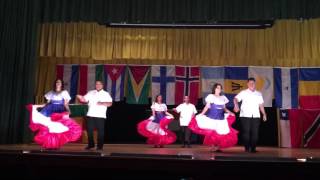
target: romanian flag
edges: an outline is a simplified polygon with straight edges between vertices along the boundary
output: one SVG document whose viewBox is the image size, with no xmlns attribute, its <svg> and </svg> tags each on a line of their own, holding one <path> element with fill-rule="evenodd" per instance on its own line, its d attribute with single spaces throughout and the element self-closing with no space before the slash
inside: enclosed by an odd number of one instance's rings
<svg viewBox="0 0 320 180">
<path fill-rule="evenodd" d="M 299 71 L 299 97 L 300 107 L 304 109 L 320 109 L 320 68 L 300 68 Z"/>
</svg>

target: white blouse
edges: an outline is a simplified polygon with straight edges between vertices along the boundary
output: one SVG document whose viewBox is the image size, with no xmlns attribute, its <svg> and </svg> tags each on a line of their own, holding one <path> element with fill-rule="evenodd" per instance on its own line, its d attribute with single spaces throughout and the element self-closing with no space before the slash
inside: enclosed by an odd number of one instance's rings
<svg viewBox="0 0 320 180">
<path fill-rule="evenodd" d="M 55 100 L 59 101 L 64 99 L 65 101 L 69 102 L 71 98 L 67 90 L 64 90 L 60 92 L 56 92 L 52 90 L 50 91 L 49 92 L 45 94 L 45 98 L 49 101 L 51 100 Z"/>
<path fill-rule="evenodd" d="M 166 104 L 163 103 L 161 104 L 155 102 L 155 103 L 152 104 L 151 109 L 155 111 L 167 111 L 167 107 Z"/>
<path fill-rule="evenodd" d="M 209 94 L 206 98 L 205 100 L 207 104 L 211 104 L 213 103 L 217 105 L 224 105 L 228 103 L 229 101 L 227 97 L 223 95 L 221 96 L 216 96 L 212 94 Z"/>
</svg>

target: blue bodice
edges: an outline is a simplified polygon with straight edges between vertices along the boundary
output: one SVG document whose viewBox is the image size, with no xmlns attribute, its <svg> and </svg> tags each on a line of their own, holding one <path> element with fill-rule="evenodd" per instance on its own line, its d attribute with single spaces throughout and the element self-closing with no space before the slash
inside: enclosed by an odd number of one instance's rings
<svg viewBox="0 0 320 180">
<path fill-rule="evenodd" d="M 60 100 L 51 100 L 50 103 L 53 104 L 57 104 L 64 105 L 64 99 Z"/>
<path fill-rule="evenodd" d="M 42 114 L 48 117 L 51 116 L 52 113 L 60 113 L 66 111 L 64 104 L 64 100 L 63 99 L 61 100 L 52 100 L 47 104 L 46 105 L 40 112 Z"/>
<path fill-rule="evenodd" d="M 153 122 L 158 123 L 162 120 L 160 119 L 163 119 L 165 116 L 165 112 L 163 111 L 155 111 L 155 116 Z"/>
<path fill-rule="evenodd" d="M 212 104 L 211 102 L 210 107 L 207 112 L 206 114 L 209 118 L 217 120 L 223 120 L 224 118 L 224 105 L 217 105 L 213 103 Z"/>
</svg>

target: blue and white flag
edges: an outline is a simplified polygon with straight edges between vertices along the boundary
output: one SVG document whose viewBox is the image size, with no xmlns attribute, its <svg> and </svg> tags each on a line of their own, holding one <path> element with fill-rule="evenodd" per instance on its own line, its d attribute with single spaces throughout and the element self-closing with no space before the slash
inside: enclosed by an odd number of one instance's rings
<svg viewBox="0 0 320 180">
<path fill-rule="evenodd" d="M 64 89 L 68 91 L 70 93 L 71 99 L 69 103 L 73 103 L 75 102 L 75 98 L 78 92 L 78 88 L 79 70 L 79 65 L 75 65 L 68 64 L 64 65 L 58 65 L 57 68 L 57 76 L 58 78 L 62 78 L 64 82 Z M 59 69 L 61 70 L 58 70 Z"/>
<path fill-rule="evenodd" d="M 259 67 L 253 66 L 255 67 L 249 67 L 248 72 L 249 73 L 248 77 L 252 77 L 255 78 L 256 82 L 256 89 L 262 93 L 263 98 L 265 107 L 272 107 L 272 102 L 274 93 L 274 87 L 273 68 L 271 67 Z"/>
<path fill-rule="evenodd" d="M 289 116 L 289 111 L 286 109 L 280 109 L 279 113 L 280 121 L 280 147 L 292 147 L 291 144 L 291 132 Z"/>
<path fill-rule="evenodd" d="M 274 85 L 275 103 L 276 107 L 286 109 L 298 108 L 298 69 L 296 68 L 274 68 Z"/>
<path fill-rule="evenodd" d="M 174 105 L 175 103 L 175 66 L 152 66 L 152 97 L 153 99 L 156 95 L 161 94 L 163 98 L 163 103 L 165 103 L 168 105 Z"/>
<path fill-rule="evenodd" d="M 104 65 L 104 73 L 105 79 L 104 77 L 105 83 L 105 89 L 109 92 L 111 96 L 114 101 L 120 101 L 123 99 L 124 95 L 124 83 L 125 79 L 126 67 L 125 65 Z"/>
<path fill-rule="evenodd" d="M 214 84 L 217 83 L 223 84 L 221 85 L 224 86 L 224 67 L 201 67 L 200 72 L 201 70 L 201 84 L 203 103 L 204 101 L 204 100 L 208 94 L 212 93 L 212 89 Z"/>
</svg>

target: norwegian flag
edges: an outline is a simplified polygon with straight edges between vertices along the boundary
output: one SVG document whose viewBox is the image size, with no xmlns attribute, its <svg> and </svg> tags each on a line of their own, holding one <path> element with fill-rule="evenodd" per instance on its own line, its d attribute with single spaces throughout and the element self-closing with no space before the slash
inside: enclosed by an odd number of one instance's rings
<svg viewBox="0 0 320 180">
<path fill-rule="evenodd" d="M 176 66 L 176 87 L 175 100 L 176 104 L 179 104 L 183 102 L 183 97 L 187 95 L 188 96 L 189 96 L 190 101 L 192 104 L 196 104 L 198 100 L 199 96 L 199 88 L 200 76 L 200 72 L 199 67 L 183 66 Z"/>
</svg>

